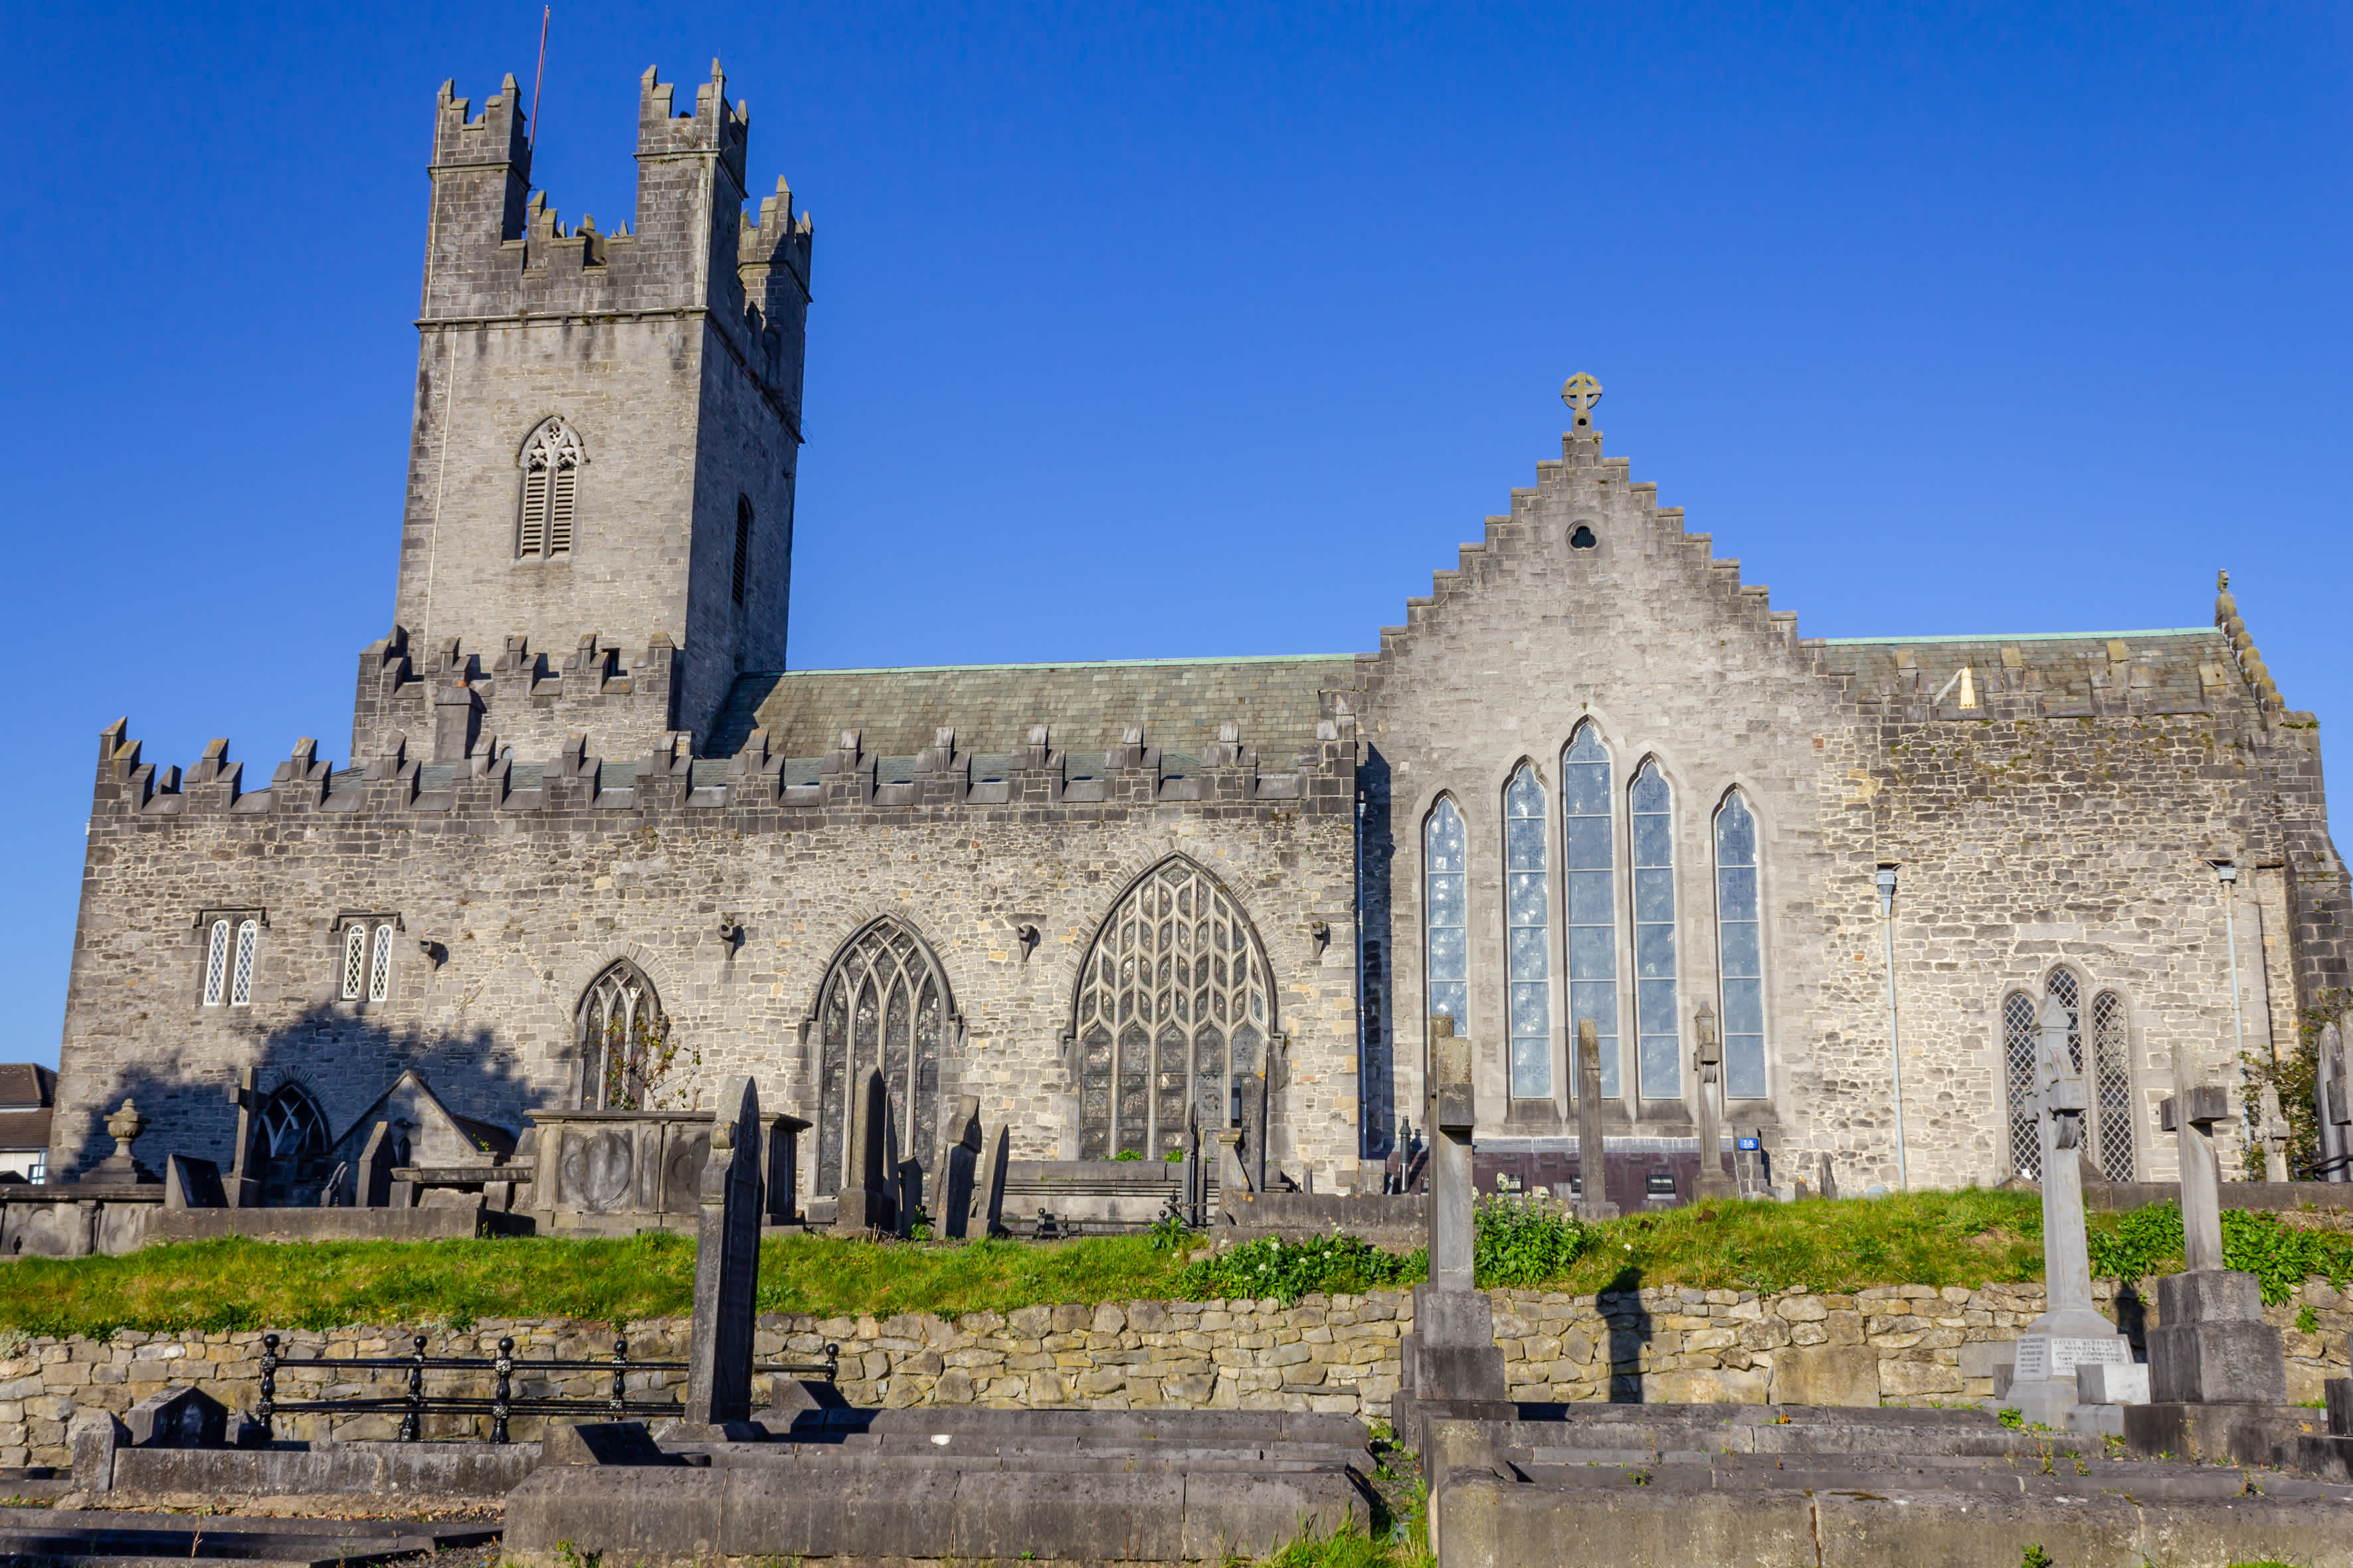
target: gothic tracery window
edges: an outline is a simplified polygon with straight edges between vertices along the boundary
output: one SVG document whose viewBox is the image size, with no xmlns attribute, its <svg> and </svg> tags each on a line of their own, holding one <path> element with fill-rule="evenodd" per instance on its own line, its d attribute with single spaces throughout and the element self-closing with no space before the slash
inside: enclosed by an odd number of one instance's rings
<svg viewBox="0 0 2353 1568">
<path fill-rule="evenodd" d="M 551 417 L 542 424 L 525 446 L 522 459 L 522 496 L 517 537 L 517 554 L 519 559 L 543 559 L 568 555 L 573 547 L 579 468 L 585 458 L 577 436 L 561 417 Z"/>
<path fill-rule="evenodd" d="M 277 1090 L 260 1108 L 255 1147 L 265 1206 L 297 1206 L 317 1203 L 319 1189 L 325 1177 L 330 1138 L 325 1120 L 309 1093 L 290 1084 Z"/>
<path fill-rule="evenodd" d="M 1613 803 L 1610 754 L 1588 721 L 1578 727 L 1562 758 L 1563 821 L 1567 902 L 1570 1044 L 1574 1051 L 1577 1022 L 1590 1017 L 1595 1023 L 1599 1047 L 1603 1097 L 1619 1097 L 1620 1087 Z"/>
<path fill-rule="evenodd" d="M 1715 820 L 1716 894 L 1725 1088 L 1727 1099 L 1764 1099 L 1767 1093 L 1765 1042 L 1761 931 L 1757 824 L 1737 790 L 1726 796 Z"/>
<path fill-rule="evenodd" d="M 1180 1147 L 1189 1099 L 1203 1129 L 1229 1126 L 1235 1099 L 1264 1068 L 1264 1048 L 1274 1026 L 1273 995 L 1262 947 L 1239 903 L 1202 868 L 1179 856 L 1155 868 L 1126 892 L 1102 923 L 1080 971 L 1073 1016 L 1081 1065 L 1081 1158 L 1155 1157 Z"/>
<path fill-rule="evenodd" d="M 1467 934 L 1464 824 L 1453 801 L 1442 797 L 1431 811 L 1425 825 L 1426 1016 L 1447 1015 L 1453 1019 L 1458 1033 L 1468 1033 L 1467 986 Z"/>
<path fill-rule="evenodd" d="M 1546 1099 L 1552 1094 L 1549 882 L 1546 838 L 1547 808 L 1546 792 L 1533 765 L 1523 763 L 1504 792 L 1505 878 L 1507 928 L 1507 1013 L 1510 1050 L 1510 1095 L 1515 1099 Z"/>
<path fill-rule="evenodd" d="M 583 995 L 575 1022 L 584 1073 L 580 1107 L 590 1110 L 644 1110 L 647 1096 L 667 1069 L 674 1049 L 669 1042 L 669 1024 L 652 982 L 633 963 L 619 959 L 599 974 Z"/>
<path fill-rule="evenodd" d="M 1633 909 L 1640 1093 L 1646 1098 L 1672 1099 L 1681 1094 L 1681 1056 L 1678 1009 L 1672 789 L 1653 759 L 1643 761 L 1630 791 L 1633 871 Z"/>
<path fill-rule="evenodd" d="M 900 1159 L 913 1158 L 929 1170 L 934 1163 L 943 1043 L 954 1016 L 945 980 L 927 945 L 906 923 L 886 916 L 859 931 L 838 954 L 820 989 L 818 1005 L 820 1101 L 817 1185 L 818 1194 L 838 1193 L 848 1173 L 850 1096 L 866 1070 L 881 1070 L 885 1080 Z"/>
</svg>

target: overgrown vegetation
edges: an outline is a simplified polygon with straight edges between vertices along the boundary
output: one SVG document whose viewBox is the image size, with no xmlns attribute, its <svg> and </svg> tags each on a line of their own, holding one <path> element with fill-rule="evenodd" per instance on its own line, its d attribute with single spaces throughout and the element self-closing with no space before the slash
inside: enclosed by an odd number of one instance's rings
<svg viewBox="0 0 2353 1568">
<path fill-rule="evenodd" d="M 609 1324 L 685 1315 L 691 1307 L 693 1244 L 689 1237 L 654 1233 L 623 1240 L 535 1238 L 275 1246 L 239 1239 L 152 1248 L 125 1258 L 0 1262 L 0 1335 L 322 1328 L 364 1323 L 470 1324 L 489 1318 L 568 1318 Z M 1587 1226 L 1550 1205 L 1507 1198 L 1482 1202 L 1473 1264 L 1482 1286 L 1578 1291 L 1672 1285 L 1772 1292 L 1796 1286 L 1833 1292 L 1900 1282 L 1940 1287 L 2039 1280 L 2042 1269 L 2039 1197 L 2030 1192 L 1976 1190 L 1783 1205 L 1719 1201 Z M 1009 1310 L 1028 1305 L 1161 1298 L 1276 1298 L 1408 1287 L 1427 1276 L 1421 1252 L 1398 1257 L 1343 1235 L 1296 1243 L 1262 1239 L 1208 1251 L 1201 1236 L 1166 1222 L 1147 1234 L 1039 1244 L 1003 1241 L 952 1246 L 790 1237 L 763 1245 L 760 1310 L 835 1315 Z M 2353 1281 L 2353 1233 L 2303 1226 L 2292 1216 L 2224 1211 L 2226 1259 L 2260 1279 L 2266 1301 L 2284 1301 L 2306 1274 Z M 2091 1218 L 2094 1272 L 2135 1280 L 2180 1267 L 2180 1215 L 2169 1205 Z"/>
<path fill-rule="evenodd" d="M 2308 1179 L 2320 1156 L 2315 1093 L 2319 1035 L 2325 1026 L 2353 1015 L 2353 990 L 2339 987 L 2320 989 L 2299 1016 L 2296 1045 L 2275 1061 L 2269 1054 L 2242 1053 L 2240 1058 L 2248 1077 L 2247 1098 L 2252 1105 L 2267 1085 L 2275 1090 L 2288 1130 L 2287 1159 L 2292 1178 Z M 2245 1179 L 2259 1180 L 2264 1177 L 2264 1152 L 2257 1140 L 2248 1139 L 2242 1152 Z"/>
</svg>

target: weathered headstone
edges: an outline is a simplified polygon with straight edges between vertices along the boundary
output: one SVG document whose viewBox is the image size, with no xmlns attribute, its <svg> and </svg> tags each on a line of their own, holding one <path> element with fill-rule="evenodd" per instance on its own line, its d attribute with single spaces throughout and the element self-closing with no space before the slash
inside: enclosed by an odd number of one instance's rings
<svg viewBox="0 0 2353 1568">
<path fill-rule="evenodd" d="M 2337 1022 L 2325 1025 L 2318 1038 L 2315 1096 L 2322 1180 L 2341 1183 L 2353 1182 L 2353 1162 L 2348 1162 L 2348 1124 L 2353 1124 L 2353 1096 L 2349 1096 L 2342 1029 Z"/>
<path fill-rule="evenodd" d="M 2262 1089 L 2259 1103 L 2261 1124 L 2258 1133 L 2265 1162 L 2265 1181 L 2283 1184 L 2289 1180 L 2287 1152 L 2290 1138 L 2289 1130 L 2274 1087 L 2266 1084 Z"/>
<path fill-rule="evenodd" d="M 260 1206 L 261 1184 L 252 1174 L 256 1142 L 259 1134 L 259 1115 L 262 1102 L 255 1069 L 248 1068 L 241 1070 L 236 1082 L 229 1088 L 228 1098 L 237 1107 L 237 1125 L 229 1173 L 224 1185 L 228 1206 L 242 1208 Z"/>
<path fill-rule="evenodd" d="M 216 1165 L 211 1161 L 174 1153 L 165 1158 L 164 1207 L 169 1209 L 226 1207 L 224 1186 Z"/>
<path fill-rule="evenodd" d="M 2131 1362 L 2130 1343 L 2094 1308 L 2080 1171 L 2074 1153 L 2084 1141 L 2088 1099 L 2084 1080 L 2074 1066 L 2068 1040 L 2072 1015 L 2055 995 L 2046 1003 L 2039 1020 L 2036 1069 L 2047 1309 L 2019 1338 L 2010 1400 L 2028 1419 L 2055 1427 L 2067 1426 L 2078 1406 L 2076 1366 L 2090 1361 Z"/>
<path fill-rule="evenodd" d="M 1494 1342 L 1491 1302 L 1474 1280 L 1475 1217 L 1472 1138 L 1476 1121 L 1469 1041 L 1454 1036 L 1451 1016 L 1437 1014 L 1430 1018 L 1429 1279 L 1413 1289 L 1414 1326 L 1401 1345 L 1401 1380 L 1392 1412 L 1399 1434 L 1413 1434 L 1416 1451 L 1426 1451 L 1421 1423 L 1431 1415 L 1508 1420 L 1516 1411 L 1509 1401 L 1504 1354 Z"/>
<path fill-rule="evenodd" d="M 1606 1155 L 1602 1128 L 1602 1082 L 1598 1026 L 1593 1018 L 1577 1020 L 1577 1109 L 1580 1198 L 1577 1206 L 1578 1216 L 1588 1222 L 1619 1218 L 1619 1207 L 1608 1200 L 1606 1190 Z"/>
<path fill-rule="evenodd" d="M 960 1097 L 951 1130 L 953 1135 L 944 1156 L 941 1192 L 941 1233 L 946 1239 L 962 1240 L 969 1237 L 976 1167 L 984 1145 L 976 1096 Z"/>
<path fill-rule="evenodd" d="M 1717 1097 L 1723 1065 L 1722 1045 L 1713 1007 L 1704 1002 L 1695 1016 L 1694 1063 L 1697 1069 L 1699 1161 L 1694 1199 L 1737 1197 L 1739 1189 L 1723 1167 Z"/>
<path fill-rule="evenodd" d="M 762 1135 L 755 1086 L 749 1077 L 730 1077 L 721 1085 L 708 1156 L 701 1180 L 694 1302 L 684 1417 L 689 1427 L 712 1428 L 749 1421 L 751 1414 L 753 1345 L 760 1242 Z"/>
<path fill-rule="evenodd" d="M 362 1152 L 355 1184 L 355 1207 L 384 1208 L 391 1205 L 394 1170 L 399 1163 L 398 1141 L 390 1121 L 378 1121 L 371 1132 Z"/>
<path fill-rule="evenodd" d="M 983 1154 L 979 1174 L 979 1186 L 973 1205 L 972 1228 L 979 1237 L 987 1238 L 1009 1234 L 1004 1223 L 1003 1213 L 1009 1162 L 1008 1128 L 1001 1122 L 989 1135 Z"/>
<path fill-rule="evenodd" d="M 926 1212 L 923 1206 L 924 1173 L 918 1160 L 911 1157 L 893 1161 L 892 1191 L 894 1212 L 893 1233 L 903 1238 L 910 1237 L 915 1226 L 924 1218 Z"/>
<path fill-rule="evenodd" d="M 839 1193 L 834 1232 L 847 1237 L 894 1231 L 896 1218 L 889 1162 L 890 1109 L 886 1086 L 880 1071 L 870 1068 L 860 1074 L 854 1087 L 850 1103 L 849 1181 Z"/>
<path fill-rule="evenodd" d="M 2220 1085 L 2200 1085 L 2179 1089 L 2161 1105 L 2161 1126 L 2178 1134 L 2185 1264 L 2184 1273 L 2158 1278 L 2158 1325 L 2147 1332 L 2152 1401 L 2160 1404 L 2283 1404 L 2286 1398 L 2285 1370 L 2282 1334 L 2263 1321 L 2258 1277 L 2225 1268 L 2221 1224 L 2220 1163 L 2213 1146 L 2213 1125 L 2231 1117 L 2227 1091 Z"/>
<path fill-rule="evenodd" d="M 1830 1152 L 1824 1151 L 1820 1153 L 1820 1173 L 1819 1194 L 1825 1199 L 1835 1199 L 1839 1196 L 1834 1172 L 1833 1157 Z"/>
</svg>

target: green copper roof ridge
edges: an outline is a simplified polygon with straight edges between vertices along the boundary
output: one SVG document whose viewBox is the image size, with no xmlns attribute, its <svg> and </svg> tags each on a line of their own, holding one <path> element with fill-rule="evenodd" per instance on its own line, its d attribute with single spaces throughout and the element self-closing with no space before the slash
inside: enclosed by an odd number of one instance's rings
<svg viewBox="0 0 2353 1568">
<path fill-rule="evenodd" d="M 1801 640 L 1825 647 L 1856 646 L 1907 646 L 1918 644 L 1995 644 L 2205 635 L 2221 635 L 2216 627 L 2207 626 L 2029 634 L 2001 634 L 1820 638 Z"/>
<path fill-rule="evenodd" d="M 1033 670 L 1142 668 L 1186 666 L 1290 663 L 1354 662 L 1358 656 L 1353 653 L 1327 654 L 1229 656 L 1114 660 L 1080 660 L 1020 663 L 993 663 L 911 667 L 857 667 L 744 672 L 737 679 L 767 675 L 780 677 L 801 675 L 929 673 L 992 670 Z"/>
</svg>

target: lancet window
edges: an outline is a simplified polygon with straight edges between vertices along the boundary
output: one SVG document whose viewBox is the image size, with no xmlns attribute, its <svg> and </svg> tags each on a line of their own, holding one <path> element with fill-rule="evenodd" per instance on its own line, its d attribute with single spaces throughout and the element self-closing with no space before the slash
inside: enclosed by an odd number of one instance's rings
<svg viewBox="0 0 2353 1568">
<path fill-rule="evenodd" d="M 651 981 L 635 963 L 620 959 L 607 968 L 585 992 L 576 1017 L 577 1041 L 585 1071 L 580 1105 L 590 1110 L 644 1110 L 649 1094 L 668 1070 L 675 1054 L 660 1000 Z"/>
<path fill-rule="evenodd" d="M 231 921 L 217 919 L 211 926 L 207 942 L 202 988 L 202 1003 L 208 1006 L 221 1005 L 226 998 L 231 939 Z"/>
<path fill-rule="evenodd" d="M 928 1170 L 935 1163 L 934 1148 L 938 1136 L 941 1062 L 954 1014 L 946 981 L 931 950 L 911 926 L 886 916 L 864 927 L 842 947 L 821 985 L 818 1008 L 819 1110 L 817 1190 L 823 1194 L 839 1192 L 852 1152 L 848 1135 L 852 1096 L 867 1070 L 880 1070 L 886 1085 L 898 1159 L 914 1158 Z"/>
<path fill-rule="evenodd" d="M 554 416 L 540 426 L 526 444 L 522 455 L 522 491 L 517 539 L 517 556 L 522 559 L 545 559 L 569 555 L 574 544 L 578 471 L 585 458 L 577 436 L 563 419 Z"/>
<path fill-rule="evenodd" d="M 1681 1057 L 1678 1005 L 1672 790 L 1654 760 L 1646 760 L 1637 772 L 1630 794 L 1633 871 L 1633 909 L 1640 1093 L 1648 1098 L 1671 1099 L 1681 1095 Z"/>
<path fill-rule="evenodd" d="M 340 993 L 344 1000 L 379 1002 L 388 999 L 394 927 L 387 921 L 372 928 L 362 919 L 349 923 L 344 930 Z"/>
<path fill-rule="evenodd" d="M 1562 758 L 1563 823 L 1567 899 L 1569 1044 L 1573 1053 L 1580 1019 L 1595 1021 L 1600 1053 L 1602 1092 L 1607 1099 L 1620 1096 L 1619 1033 L 1616 944 L 1617 922 L 1614 879 L 1614 792 L 1610 755 L 1590 722 L 1578 727 Z"/>
<path fill-rule="evenodd" d="M 1725 1090 L 1727 1099 L 1764 1099 L 1767 1094 L 1765 1037 L 1760 903 L 1756 820 L 1736 790 L 1728 795 L 1715 816 L 1715 835 Z"/>
<path fill-rule="evenodd" d="M 1451 1016 L 1459 1033 L 1468 1033 L 1467 986 L 1467 913 L 1464 824 L 1452 800 L 1441 798 L 1425 824 L 1426 1014 Z"/>
<path fill-rule="evenodd" d="M 258 954 L 258 922 L 250 918 L 242 921 L 237 928 L 229 981 L 229 1005 L 242 1007 L 250 1004 Z"/>
<path fill-rule="evenodd" d="M 1514 1099 L 1545 1099 L 1552 1095 L 1549 883 L 1546 839 L 1547 810 L 1546 792 L 1533 765 L 1523 763 L 1504 791 L 1505 879 L 1507 929 L 1507 1012 L 1510 1048 L 1510 1093 Z"/>
<path fill-rule="evenodd" d="M 2091 1056 L 2086 1059 L 2081 981 L 2071 970 L 2054 969 L 2046 981 L 2045 995 L 2056 998 L 2067 1011 L 2070 1066 L 2085 1075 L 2090 1104 L 2084 1130 L 2094 1167 L 2109 1181 L 2131 1181 L 2136 1176 L 2135 1119 L 2129 1057 L 2128 1016 L 2123 997 L 2112 989 L 2097 993 L 2091 1006 Z M 2040 1117 L 2035 1062 L 2039 1035 L 2039 1005 L 2023 991 L 2010 993 L 2003 1005 L 2005 1064 L 2012 1169 L 2025 1179 L 2041 1180 Z"/>
<path fill-rule="evenodd" d="M 1152 869 L 1125 893 L 1100 927 L 1082 966 L 1074 1005 L 1074 1027 L 1080 1060 L 1081 1158 L 1156 1157 L 1180 1147 L 1189 1105 L 1204 1130 L 1232 1124 L 1247 1090 L 1263 1071 L 1265 1046 L 1275 1026 L 1273 995 L 1262 945 L 1240 907 L 1213 878 L 1188 859 L 1176 856 Z"/>
</svg>

